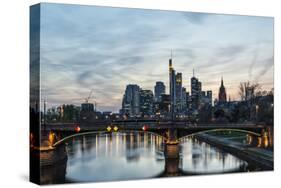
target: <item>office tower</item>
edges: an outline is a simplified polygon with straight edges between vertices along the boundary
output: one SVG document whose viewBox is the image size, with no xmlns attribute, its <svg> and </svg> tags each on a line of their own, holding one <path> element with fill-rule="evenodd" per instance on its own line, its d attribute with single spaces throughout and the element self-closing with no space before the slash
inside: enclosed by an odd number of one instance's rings
<svg viewBox="0 0 281 188">
<path fill-rule="evenodd" d="M 184 87 L 182 87 L 182 101 L 181 99 L 182 106 L 182 110 L 181 108 L 182 112 L 186 112 L 187 110 L 187 103 L 186 88 Z"/>
<path fill-rule="evenodd" d="M 182 73 L 177 73 L 176 76 L 176 102 L 175 107 L 176 107 L 175 111 L 179 113 L 180 112 L 182 111 Z"/>
<path fill-rule="evenodd" d="M 186 92 L 186 103 L 187 111 L 189 111 L 191 107 L 191 97 L 189 93 L 190 92 Z"/>
<path fill-rule="evenodd" d="M 169 60 L 169 78 L 170 94 L 170 108 L 171 118 L 174 119 L 175 115 L 176 96 L 176 83 L 175 70 L 173 69 L 172 62 L 172 55 L 171 53 L 171 58 Z"/>
<path fill-rule="evenodd" d="M 200 100 L 201 90 L 201 83 L 194 75 L 194 70 L 193 73 L 193 77 L 191 79 L 191 106 L 192 110 L 198 110 Z"/>
<path fill-rule="evenodd" d="M 139 115 L 140 109 L 140 88 L 138 85 L 134 84 L 130 84 L 126 86 L 125 95 L 124 93 L 122 104 L 122 110 L 123 114 L 125 114 L 130 116 L 132 116 L 130 117 Z"/>
<path fill-rule="evenodd" d="M 165 94 L 165 86 L 163 82 L 159 81 L 157 81 L 155 86 L 154 89 L 155 98 L 155 102 L 160 102 L 161 100 L 161 95 L 164 94 Z"/>
<path fill-rule="evenodd" d="M 140 90 L 140 114 L 143 116 L 148 116 L 152 115 L 153 111 L 153 92 L 150 90 Z"/>
</svg>

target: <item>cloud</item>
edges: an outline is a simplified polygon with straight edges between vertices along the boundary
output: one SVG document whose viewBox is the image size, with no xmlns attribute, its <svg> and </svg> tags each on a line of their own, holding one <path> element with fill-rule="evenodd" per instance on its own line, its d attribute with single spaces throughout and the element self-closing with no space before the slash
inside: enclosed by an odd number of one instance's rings
<svg viewBox="0 0 281 188">
<path fill-rule="evenodd" d="M 186 20 L 191 23 L 194 24 L 203 24 L 205 20 L 209 17 L 210 14 L 204 13 L 187 12 L 186 12 L 184 12 L 182 13 Z"/>
<path fill-rule="evenodd" d="M 214 14 L 188 13 L 168 11 L 156 11 L 148 10 L 85 6 L 54 4 L 44 4 L 42 8 L 41 29 L 41 55 L 40 53 L 42 93 L 48 100 L 50 106 L 65 103 L 71 103 L 79 105 L 89 93 L 94 88 L 94 96 L 92 100 L 98 101 L 101 110 L 112 110 L 117 111 L 121 106 L 122 96 L 127 84 L 139 84 L 142 88 L 153 90 L 156 81 L 163 81 L 168 89 L 168 63 L 171 48 L 173 52 L 173 63 L 177 72 L 183 72 L 184 86 L 189 89 L 190 85 L 189 81 L 192 74 L 192 68 L 196 69 L 196 75 L 202 80 L 204 89 L 213 89 L 215 94 L 222 74 L 227 80 L 224 82 L 230 86 L 248 77 L 248 69 L 240 69 L 245 64 L 249 64 L 252 58 L 252 41 L 260 41 L 263 45 L 263 52 L 259 54 L 259 59 L 266 59 L 272 56 L 270 48 L 274 42 L 267 36 L 274 34 L 270 31 L 255 29 L 260 25 L 272 21 L 263 19 L 259 23 L 260 17 L 246 17 L 240 18 L 228 15 L 219 17 Z M 259 61 L 253 67 L 253 74 L 260 70 L 267 82 L 270 78 L 270 71 L 266 71 L 263 64 Z M 233 27 L 239 28 L 239 32 L 230 32 Z M 248 36 L 248 40 L 244 40 L 243 36 Z M 253 35 L 252 32 L 258 32 L 258 35 Z"/>
<path fill-rule="evenodd" d="M 216 55 L 220 57 L 230 57 L 237 56 L 241 53 L 246 49 L 246 47 L 242 45 L 227 45 L 229 46 L 219 48 L 217 53 Z"/>
<path fill-rule="evenodd" d="M 274 63 L 274 59 L 275 58 L 272 57 L 268 58 L 262 61 L 264 62 L 262 62 L 263 64 L 260 71 L 258 73 L 255 78 L 255 81 L 258 82 L 262 79 L 265 74 L 273 67 Z"/>
</svg>

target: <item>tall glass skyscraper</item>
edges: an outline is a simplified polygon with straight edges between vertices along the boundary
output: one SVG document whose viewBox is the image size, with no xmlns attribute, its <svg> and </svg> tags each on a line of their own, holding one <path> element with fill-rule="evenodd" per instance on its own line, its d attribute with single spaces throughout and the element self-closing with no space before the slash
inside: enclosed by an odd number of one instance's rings
<svg viewBox="0 0 281 188">
<path fill-rule="evenodd" d="M 139 115 L 140 111 L 140 88 L 138 85 L 134 84 L 130 84 L 126 86 L 125 95 L 124 93 L 122 104 L 122 110 L 123 114 L 125 114 L 131 116 L 135 116 Z"/>
<path fill-rule="evenodd" d="M 150 90 L 140 90 L 140 114 L 143 116 L 148 116 L 152 115 L 153 111 L 153 92 Z"/>
<path fill-rule="evenodd" d="M 175 70 L 173 69 L 172 62 L 172 54 L 171 57 L 169 60 L 169 76 L 170 92 L 171 103 L 170 108 L 171 118 L 174 119 L 175 117 L 175 111 L 176 107 L 175 109 L 176 101 L 176 81 Z"/>
<path fill-rule="evenodd" d="M 183 104 L 182 88 L 182 73 L 177 73 L 176 76 L 176 106 L 175 104 L 176 108 L 175 111 L 179 113 L 180 111 L 181 113 L 183 109 L 183 105 L 182 102 Z"/>
<path fill-rule="evenodd" d="M 191 106 L 192 110 L 198 110 L 200 101 L 200 97 L 202 89 L 201 90 L 202 85 L 201 87 L 201 82 L 194 76 L 194 72 L 193 75 L 193 77 L 191 79 Z"/>
<path fill-rule="evenodd" d="M 165 86 L 163 82 L 159 81 L 157 81 L 155 86 L 154 88 L 155 100 L 156 102 L 160 102 L 161 100 L 161 95 L 164 94 L 165 94 Z"/>
</svg>

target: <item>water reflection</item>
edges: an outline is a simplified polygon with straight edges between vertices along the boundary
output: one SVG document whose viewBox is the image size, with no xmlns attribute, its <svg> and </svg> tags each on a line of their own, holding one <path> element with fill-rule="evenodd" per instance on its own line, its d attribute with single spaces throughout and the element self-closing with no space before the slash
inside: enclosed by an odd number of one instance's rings
<svg viewBox="0 0 281 188">
<path fill-rule="evenodd" d="M 164 153 L 164 139 L 159 136 L 145 132 L 118 133 L 100 134 L 92 134 L 74 137 L 66 142 L 66 146 L 68 157 L 67 163 L 62 166 L 61 172 L 65 172 L 64 176 L 62 175 L 59 182 L 58 177 L 52 183 L 77 182 L 86 182 L 109 181 L 139 179 L 158 177 L 177 176 L 198 174 L 247 171 L 250 169 L 247 163 L 237 158 L 230 154 L 221 151 L 195 138 L 188 137 L 182 140 L 180 144 L 180 159 L 166 159 Z M 56 173 L 51 173 L 52 169 L 46 169 L 46 179 L 51 182 L 51 175 Z M 53 171 L 57 171 L 59 165 L 55 165 Z"/>
<path fill-rule="evenodd" d="M 181 153 L 182 157 L 181 158 L 182 162 L 181 163 L 181 168 L 183 173 L 187 174 L 220 173 L 227 172 L 246 171 L 248 164 L 244 161 L 230 154 L 221 151 L 216 148 L 211 146 L 204 142 L 202 142 L 195 138 L 188 137 L 183 140 L 182 144 Z"/>
<path fill-rule="evenodd" d="M 146 133 L 131 133 L 127 134 L 123 133 L 112 133 L 114 134 L 86 135 L 80 137 L 74 138 L 69 142 L 68 149 L 69 156 L 68 161 L 66 178 L 70 181 L 106 181 L 130 179 L 148 178 L 157 176 L 164 170 L 163 139 L 158 136 Z"/>
</svg>

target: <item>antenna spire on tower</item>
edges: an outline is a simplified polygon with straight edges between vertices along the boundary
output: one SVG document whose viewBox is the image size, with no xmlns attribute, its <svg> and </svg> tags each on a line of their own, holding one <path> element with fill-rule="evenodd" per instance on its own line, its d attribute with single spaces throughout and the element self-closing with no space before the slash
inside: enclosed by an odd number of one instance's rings
<svg viewBox="0 0 281 188">
<path fill-rule="evenodd" d="M 171 55 L 170 53 L 171 56 L 169 60 L 169 70 L 171 71 L 173 69 L 172 64 L 172 48 L 171 50 Z"/>
<path fill-rule="evenodd" d="M 194 67 L 193 69 L 193 78 L 194 76 Z"/>
</svg>

